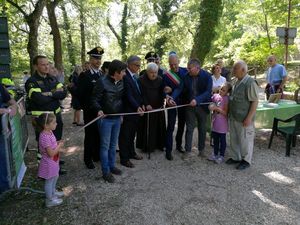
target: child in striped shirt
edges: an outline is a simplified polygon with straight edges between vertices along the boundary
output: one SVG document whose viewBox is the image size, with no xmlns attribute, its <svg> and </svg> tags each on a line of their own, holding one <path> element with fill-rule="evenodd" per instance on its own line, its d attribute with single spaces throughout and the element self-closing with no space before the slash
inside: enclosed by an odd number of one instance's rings
<svg viewBox="0 0 300 225">
<path fill-rule="evenodd" d="M 45 203 L 46 207 L 50 207 L 55 206 L 62 204 L 63 200 L 60 198 L 64 196 L 64 193 L 56 191 L 56 185 L 59 175 L 59 153 L 62 149 L 63 141 L 57 142 L 53 132 L 56 128 L 57 124 L 55 115 L 51 113 L 44 113 L 39 116 L 37 120 L 38 126 L 41 130 L 39 138 L 39 146 L 40 152 L 42 156 L 39 166 L 38 171 L 38 176 L 45 179 L 45 186 L 44 186 L 46 197 Z"/>
</svg>

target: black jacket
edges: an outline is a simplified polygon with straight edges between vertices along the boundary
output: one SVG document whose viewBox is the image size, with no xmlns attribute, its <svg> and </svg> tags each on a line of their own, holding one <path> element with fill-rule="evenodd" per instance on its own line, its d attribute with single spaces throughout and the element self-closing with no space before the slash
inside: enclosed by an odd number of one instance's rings
<svg viewBox="0 0 300 225">
<path fill-rule="evenodd" d="M 60 109 L 60 103 L 59 101 L 64 99 L 66 97 L 67 93 L 66 89 L 63 86 L 63 84 L 59 83 L 56 77 L 49 75 L 49 74 L 44 78 L 35 72 L 27 81 L 25 85 L 25 87 L 30 103 L 30 109 L 32 113 L 36 111 L 40 112 L 45 111 L 50 111 L 57 112 L 58 109 Z M 51 92 L 53 96 L 46 96 L 42 94 L 45 92 Z M 58 88 L 63 88 L 63 91 L 57 91 Z"/>
<path fill-rule="evenodd" d="M 104 114 L 108 114 L 121 113 L 123 110 L 123 101 L 122 101 L 124 94 L 124 88 L 123 81 L 121 80 L 117 82 L 112 78 L 108 75 L 102 79 L 98 79 L 95 85 L 91 99 L 91 102 L 92 108 L 97 111 L 103 110 Z"/>
<path fill-rule="evenodd" d="M 97 80 L 103 77 L 103 75 L 99 73 L 91 73 L 91 70 L 87 70 L 79 75 L 77 87 L 76 94 L 78 98 L 82 109 L 85 110 L 89 110 L 91 107 L 91 98 L 95 84 L 96 84 Z"/>
</svg>

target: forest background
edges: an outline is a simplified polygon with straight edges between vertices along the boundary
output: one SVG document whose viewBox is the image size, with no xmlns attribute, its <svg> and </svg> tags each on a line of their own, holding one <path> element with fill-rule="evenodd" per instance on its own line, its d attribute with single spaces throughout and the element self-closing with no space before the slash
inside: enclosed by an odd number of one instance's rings
<svg viewBox="0 0 300 225">
<path fill-rule="evenodd" d="M 24 70 L 30 71 L 30 62 L 35 54 L 46 54 L 58 69 L 64 70 L 66 76 L 70 75 L 75 64 L 81 64 L 87 60 L 86 52 L 96 46 L 102 46 L 105 51 L 103 61 L 118 59 L 126 60 L 128 56 L 135 54 L 143 57 L 149 51 L 156 51 L 162 56 L 162 67 L 168 68 L 167 60 L 168 52 L 176 51 L 181 60 L 181 65 L 185 66 L 187 61 L 191 57 L 197 57 L 208 68 L 219 58 L 223 59 L 226 66 L 230 67 L 236 59 L 244 59 L 249 65 L 258 67 L 261 72 L 267 68 L 266 57 L 271 54 L 276 54 L 280 63 L 284 63 L 284 45 L 279 43 L 276 33 L 276 27 L 286 27 L 288 15 L 288 0 L 163 0 L 129 0 L 125 1 L 93 0 L 2 0 L 3 13 L 8 17 L 11 54 L 12 58 L 11 69 L 14 76 L 21 75 Z M 300 65 L 300 41 L 299 37 L 295 39 L 295 44 L 289 46 L 289 67 Z M 300 28 L 300 0 L 292 0 L 290 27 Z M 299 82 L 295 81 L 294 87 L 299 86 Z"/>
</svg>

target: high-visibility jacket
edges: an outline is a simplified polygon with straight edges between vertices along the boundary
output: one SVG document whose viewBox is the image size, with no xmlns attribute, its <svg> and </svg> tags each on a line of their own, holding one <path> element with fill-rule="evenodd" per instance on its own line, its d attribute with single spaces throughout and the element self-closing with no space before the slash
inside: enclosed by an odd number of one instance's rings
<svg viewBox="0 0 300 225">
<path fill-rule="evenodd" d="M 27 95 L 27 101 L 29 101 L 29 109 L 33 116 L 38 116 L 46 112 L 52 112 L 56 114 L 60 112 L 61 110 L 59 101 L 64 99 L 67 94 L 66 88 L 62 85 L 64 84 L 58 82 L 58 80 L 54 76 L 47 74 L 45 78 L 41 76 L 36 72 L 25 82 L 25 88 Z M 64 90 L 57 90 L 61 88 Z"/>
<path fill-rule="evenodd" d="M 9 78 L 1 78 L 0 83 L 1 81 L 1 83 L 7 90 L 10 95 L 14 98 L 15 98 L 16 94 L 16 89 L 15 84 L 13 80 Z"/>
</svg>

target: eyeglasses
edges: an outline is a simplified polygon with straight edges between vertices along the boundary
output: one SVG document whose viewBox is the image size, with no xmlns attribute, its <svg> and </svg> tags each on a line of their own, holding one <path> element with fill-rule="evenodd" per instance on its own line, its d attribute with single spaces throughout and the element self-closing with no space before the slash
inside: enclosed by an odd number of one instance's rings
<svg viewBox="0 0 300 225">
<path fill-rule="evenodd" d="M 141 67 L 141 65 L 139 64 L 133 64 L 137 67 Z"/>
</svg>

